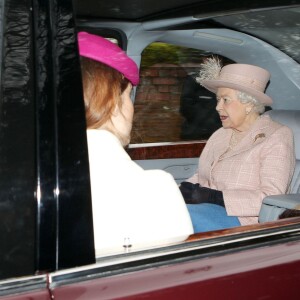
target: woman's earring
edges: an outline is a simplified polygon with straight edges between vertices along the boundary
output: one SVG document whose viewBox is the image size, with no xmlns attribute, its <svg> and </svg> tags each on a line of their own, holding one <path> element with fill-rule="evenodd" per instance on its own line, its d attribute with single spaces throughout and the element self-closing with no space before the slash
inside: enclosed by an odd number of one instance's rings
<svg viewBox="0 0 300 300">
<path fill-rule="evenodd" d="M 246 114 L 247 116 L 250 112 L 250 110 L 248 109 L 246 109 Z"/>
</svg>

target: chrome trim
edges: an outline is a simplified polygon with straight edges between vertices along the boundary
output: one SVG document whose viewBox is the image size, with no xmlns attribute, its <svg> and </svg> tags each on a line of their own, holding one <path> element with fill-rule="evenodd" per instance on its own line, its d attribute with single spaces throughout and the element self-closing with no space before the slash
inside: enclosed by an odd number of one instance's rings
<svg viewBox="0 0 300 300">
<path fill-rule="evenodd" d="M 0 283 L 0 296 L 17 294 L 21 293 L 25 293 L 31 291 L 43 290 L 47 291 L 47 275 L 37 275 L 35 276 L 31 276 L 19 278 L 15 278 L 6 280 L 1 280 Z"/>
<path fill-rule="evenodd" d="M 170 142 L 165 142 L 149 143 L 131 144 L 128 145 L 128 147 L 129 149 L 146 147 L 150 147 L 165 146 L 174 146 L 178 145 L 195 144 L 200 144 L 205 143 L 208 141 L 206 140 L 190 140 L 192 141 L 188 141 Z"/>
<path fill-rule="evenodd" d="M 215 247 L 229 245 L 231 244 L 259 239 L 257 245 L 258 247 L 265 243 L 265 238 L 279 236 L 277 241 L 281 241 L 282 235 L 291 234 L 291 235 L 296 234 L 297 238 L 300 234 L 300 229 L 299 224 L 292 224 L 278 230 L 278 228 L 262 229 L 261 233 L 257 232 L 247 232 L 237 233 L 230 235 L 188 242 L 183 242 L 178 244 L 165 247 L 149 249 L 144 251 L 139 251 L 126 254 L 110 256 L 102 258 L 98 258 L 96 264 L 65 270 L 55 272 L 50 274 L 50 287 L 52 288 L 66 284 L 70 284 L 87 280 L 91 280 L 97 278 L 111 276 L 128 272 L 128 268 L 125 270 L 124 264 L 155 258 L 186 253 L 185 257 L 189 260 L 188 257 L 192 258 L 195 255 L 206 255 L 205 252 L 197 252 L 189 255 L 188 252 L 199 250 L 208 249 Z M 143 268 L 143 263 L 139 266 L 135 266 L 135 268 Z M 146 263 L 145 268 L 149 266 L 149 262 Z M 116 265 L 120 265 L 120 269 L 117 269 Z M 214 255 L 218 255 L 218 251 L 216 251 Z M 170 259 L 166 259 L 170 265 Z M 110 267 L 116 266 L 113 268 L 107 268 Z M 211 251 L 209 255 L 212 255 Z"/>
</svg>

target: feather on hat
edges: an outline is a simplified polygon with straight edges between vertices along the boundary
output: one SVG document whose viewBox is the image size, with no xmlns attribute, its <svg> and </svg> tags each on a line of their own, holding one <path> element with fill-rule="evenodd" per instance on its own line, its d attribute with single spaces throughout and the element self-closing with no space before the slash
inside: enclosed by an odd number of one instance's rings
<svg viewBox="0 0 300 300">
<path fill-rule="evenodd" d="M 248 94 L 254 97 L 264 105 L 269 105 L 273 102 L 271 98 L 264 93 L 265 90 L 270 78 L 270 73 L 266 70 L 257 66 L 245 64 L 230 64 L 222 67 L 219 59 L 215 57 L 207 59 L 204 63 L 200 65 L 201 68 L 199 72 L 199 76 L 196 77 L 196 81 L 207 89 L 216 94 L 218 88 L 228 88 L 247 93 Z"/>
</svg>

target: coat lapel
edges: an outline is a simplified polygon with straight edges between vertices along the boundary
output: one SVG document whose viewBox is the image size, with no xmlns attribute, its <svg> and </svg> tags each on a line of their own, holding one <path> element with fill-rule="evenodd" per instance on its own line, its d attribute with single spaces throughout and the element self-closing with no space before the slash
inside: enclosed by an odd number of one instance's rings
<svg viewBox="0 0 300 300">
<path fill-rule="evenodd" d="M 220 152 L 217 155 L 219 156 L 219 160 L 234 156 L 239 154 L 252 148 L 253 146 L 261 143 L 278 129 L 281 125 L 277 123 L 272 121 L 269 116 L 265 115 L 266 116 L 261 116 L 259 120 L 257 120 L 246 136 L 239 143 L 234 150 L 225 152 L 229 146 L 230 139 L 232 134 L 232 130 L 228 129 L 229 133 L 226 138 L 226 144 L 224 141 L 224 147 L 220 148 Z"/>
</svg>

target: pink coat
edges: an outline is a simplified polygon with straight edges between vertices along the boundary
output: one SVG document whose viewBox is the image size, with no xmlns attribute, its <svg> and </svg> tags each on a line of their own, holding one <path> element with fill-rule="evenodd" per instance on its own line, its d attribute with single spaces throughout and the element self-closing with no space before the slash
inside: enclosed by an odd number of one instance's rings
<svg viewBox="0 0 300 300">
<path fill-rule="evenodd" d="M 198 183 L 203 186 L 222 191 L 226 210 L 229 216 L 238 216 L 242 226 L 245 225 L 258 223 L 258 216 L 261 206 L 263 198 L 269 195 L 283 194 L 287 193 L 295 167 L 295 154 L 293 136 L 292 132 L 289 128 L 271 120 L 269 116 L 265 115 L 258 119 L 248 133 L 241 141 L 234 150 L 227 151 L 232 132 L 232 130 L 221 128 L 214 133 L 207 142 L 199 160 L 199 167 L 197 173 L 188 180 L 193 183 Z"/>
</svg>

